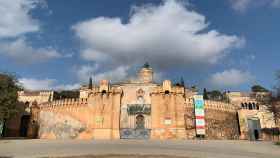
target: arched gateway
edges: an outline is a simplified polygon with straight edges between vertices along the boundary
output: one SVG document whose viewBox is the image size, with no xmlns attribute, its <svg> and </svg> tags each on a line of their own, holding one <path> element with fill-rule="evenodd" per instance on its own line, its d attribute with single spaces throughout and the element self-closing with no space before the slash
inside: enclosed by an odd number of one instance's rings
<svg viewBox="0 0 280 158">
<path fill-rule="evenodd" d="M 134 101 L 130 101 L 135 103 L 130 104 L 126 104 L 122 105 L 121 113 L 120 126 L 121 127 L 120 132 L 120 138 L 123 139 L 148 139 L 150 138 L 151 130 L 151 104 L 148 104 L 144 96 L 144 90 L 140 89 L 136 92 L 136 97 L 135 95 L 136 100 Z"/>
<path fill-rule="evenodd" d="M 151 116 L 146 116 L 146 118 L 144 114 L 138 114 L 131 116 L 129 116 L 128 127 L 126 128 L 121 128 L 120 131 L 120 135 L 121 139 L 149 139 L 150 137 L 151 129 L 148 127 L 150 123 L 148 122 L 150 122 L 147 118 Z M 122 125 L 122 122 L 121 123 Z"/>
</svg>

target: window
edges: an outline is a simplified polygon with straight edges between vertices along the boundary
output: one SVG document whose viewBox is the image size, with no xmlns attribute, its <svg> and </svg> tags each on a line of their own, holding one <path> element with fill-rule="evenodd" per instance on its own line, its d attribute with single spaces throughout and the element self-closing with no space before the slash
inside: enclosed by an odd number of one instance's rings
<svg viewBox="0 0 280 158">
<path fill-rule="evenodd" d="M 106 94 L 106 90 L 102 90 L 101 94 L 102 92 L 102 95 L 104 95 Z"/>
<path fill-rule="evenodd" d="M 136 118 L 136 129 L 144 129 L 145 127 L 145 121 L 144 116 L 140 114 L 141 115 L 137 115 Z"/>
<path fill-rule="evenodd" d="M 252 110 L 253 109 L 252 104 L 253 103 L 249 103 L 249 110 Z"/>
</svg>

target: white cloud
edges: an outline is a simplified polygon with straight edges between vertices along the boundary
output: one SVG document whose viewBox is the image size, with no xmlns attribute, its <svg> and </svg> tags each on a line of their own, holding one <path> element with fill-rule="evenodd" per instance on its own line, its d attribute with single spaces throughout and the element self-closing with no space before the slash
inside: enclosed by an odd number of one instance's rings
<svg viewBox="0 0 280 158">
<path fill-rule="evenodd" d="M 19 81 L 25 89 L 30 90 L 70 90 L 77 89 L 81 86 L 78 84 L 57 84 L 57 81 L 54 79 L 43 79 L 25 78 L 20 78 Z"/>
<path fill-rule="evenodd" d="M 273 0 L 271 4 L 273 7 L 280 7 L 280 0 Z"/>
<path fill-rule="evenodd" d="M 64 57 L 61 54 L 54 49 L 52 48 L 37 48 L 39 49 L 34 48 L 28 44 L 24 38 L 20 38 L 14 41 L 0 43 L 0 54 L 5 55 L 14 59 L 18 63 L 27 64 L 31 63 L 38 62 L 46 61 L 52 59 Z"/>
<path fill-rule="evenodd" d="M 252 0 L 230 0 L 232 5 L 232 8 L 238 11 L 245 11 L 249 6 Z"/>
<path fill-rule="evenodd" d="M 105 79 L 113 82 L 117 82 L 122 81 L 128 77 L 128 71 L 129 67 L 125 66 L 121 66 L 119 67 L 118 67 L 112 70 L 96 74 L 97 75 L 93 76 L 96 81 L 101 81 L 99 80 Z"/>
<path fill-rule="evenodd" d="M 52 87 L 55 82 L 55 80 L 53 79 L 46 79 L 40 80 L 29 78 L 22 78 L 18 80 L 20 81 L 19 82 L 23 85 L 23 87 L 29 90 L 46 90 L 51 88 L 49 87 Z"/>
<path fill-rule="evenodd" d="M 23 34 L 30 32 L 34 32 L 39 30 L 39 25 L 38 21 L 37 21 L 31 17 L 30 12 L 31 10 L 35 8 L 40 4 L 40 0 L 0 0 L 0 13 L 1 17 L 0 24 L 0 38 L 11 37 L 16 37 Z"/>
<path fill-rule="evenodd" d="M 39 21 L 31 16 L 31 11 L 39 6 L 43 8 L 43 7 L 47 7 L 47 2 L 43 0 L 0 0 L 0 13 L 1 17 L 0 24 L 0 54 L 5 55 L 12 58 L 17 62 L 23 64 L 28 64 L 36 62 L 40 62 L 62 57 L 70 57 L 70 55 L 63 55 L 58 52 L 53 48 L 49 47 L 45 48 L 34 48 L 31 43 L 27 43 L 25 35 L 31 32 L 36 33 L 40 31 L 40 25 Z"/>
<path fill-rule="evenodd" d="M 64 84 L 56 85 L 51 89 L 60 90 L 75 90 L 80 88 L 80 84 L 79 83 L 75 83 L 73 84 Z"/>
<path fill-rule="evenodd" d="M 114 68 L 115 69 L 100 72 L 96 71 L 99 69 L 97 65 L 92 66 L 88 65 L 84 65 L 80 67 L 77 69 L 76 74 L 79 80 L 84 83 L 88 82 L 89 78 L 92 77 L 94 81 L 98 83 L 99 81 L 104 79 L 115 82 L 121 81 L 128 77 L 128 71 L 129 67 L 127 66 L 122 66 Z"/>
<path fill-rule="evenodd" d="M 256 8 L 257 7 L 269 6 L 276 7 L 280 7 L 280 0 L 230 0 L 231 5 L 234 10 L 241 12 L 243 12 L 252 7 Z"/>
<path fill-rule="evenodd" d="M 117 67 L 121 66 L 141 64 L 148 60 L 154 67 L 163 69 L 169 67 L 173 67 L 190 65 L 203 63 L 206 64 L 211 64 L 215 63 L 229 52 L 233 48 L 239 47 L 244 44 L 244 40 L 235 35 L 229 35 L 223 34 L 216 30 L 208 30 L 209 23 L 206 20 L 205 16 L 194 11 L 178 1 L 172 0 L 168 0 L 158 6 L 150 6 L 134 7 L 127 23 L 123 23 L 120 18 L 100 17 L 81 22 L 73 26 L 73 30 L 85 46 L 81 51 L 81 56 L 86 60 L 95 61 L 97 64 L 102 65 L 109 63 Z"/>
<path fill-rule="evenodd" d="M 210 84 L 214 87 L 223 88 L 227 88 L 236 87 L 249 82 L 253 80 L 253 76 L 248 72 L 243 71 L 236 69 L 230 69 L 222 72 L 218 72 L 214 74 L 210 77 Z"/>
<path fill-rule="evenodd" d="M 82 66 L 81 66 L 75 69 L 75 74 L 76 72 L 77 77 L 80 81 L 84 83 L 87 82 L 88 82 L 89 78 L 92 77 L 95 72 L 97 68 L 95 64 L 95 66 L 88 65 L 84 65 Z"/>
</svg>

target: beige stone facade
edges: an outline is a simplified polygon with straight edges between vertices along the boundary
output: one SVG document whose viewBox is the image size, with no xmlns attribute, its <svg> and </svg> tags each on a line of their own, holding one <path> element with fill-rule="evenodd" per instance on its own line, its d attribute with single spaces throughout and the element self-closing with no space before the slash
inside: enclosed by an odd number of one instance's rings
<svg viewBox="0 0 280 158">
<path fill-rule="evenodd" d="M 52 91 L 19 91 L 18 94 L 18 104 L 15 106 L 19 107 L 17 109 L 18 111 L 16 115 L 11 119 L 6 122 L 5 136 L 10 137 L 16 137 L 20 136 L 23 137 L 27 136 L 29 123 L 31 123 L 30 121 L 31 115 L 30 117 L 31 112 L 31 108 L 33 105 L 37 105 L 45 102 L 49 102 L 53 101 L 54 92 Z"/>
<path fill-rule="evenodd" d="M 93 85 L 90 90 L 87 85 L 80 88 L 80 97 L 75 99 L 53 100 L 53 92 L 43 92 L 32 95 L 23 92 L 19 92 L 19 100 L 31 102 L 36 100 L 38 104 L 32 106 L 30 122 L 28 132 L 30 137 L 36 137 L 44 139 L 196 139 L 196 130 L 193 97 L 198 93 L 181 85 L 175 85 L 169 80 L 165 80 L 161 83 L 155 83 L 153 79 L 153 69 L 146 65 L 138 71 L 137 79 L 118 83 L 112 84 L 107 80 L 101 80 L 98 85 Z M 205 107 L 205 139 L 251 139 L 252 135 L 252 128 L 256 128 L 261 136 L 262 128 L 274 128 L 273 117 L 256 98 L 244 93 L 236 92 L 227 93 L 230 103 L 219 102 L 208 100 L 204 101 Z M 258 120 L 260 125 L 254 125 L 255 121 L 249 121 L 253 119 Z"/>
<path fill-rule="evenodd" d="M 20 102 L 29 104 L 31 106 L 33 102 L 37 102 L 37 104 L 40 104 L 45 102 L 49 102 L 53 101 L 54 93 L 54 91 L 19 91 L 18 94 L 18 101 Z"/>
<path fill-rule="evenodd" d="M 106 80 L 101 80 L 99 85 L 94 85 L 92 90 L 85 86 L 81 87 L 80 92 L 80 98 L 76 99 L 71 99 L 50 101 L 39 104 L 40 109 L 32 113 L 37 117 L 33 117 L 40 127 L 38 134 L 39 138 L 52 139 L 74 138 L 79 139 L 192 139 L 196 138 L 193 110 L 193 96 L 197 93 L 183 86 L 173 85 L 168 79 L 159 84 L 155 83 L 153 79 L 153 70 L 149 67 L 144 67 L 137 73 L 137 79 L 115 84 L 111 84 Z M 216 119 L 215 115 L 211 116 L 212 120 L 220 120 L 217 126 L 213 121 L 207 125 L 209 133 L 215 133 L 211 127 L 218 126 L 219 130 L 226 131 L 233 128 L 236 129 L 237 122 L 235 106 L 231 104 L 226 104 L 219 102 L 206 101 L 205 104 L 206 110 L 209 115 L 213 112 L 221 112 L 226 114 Z M 238 136 L 238 131 L 236 130 L 229 134 L 237 137 L 230 137 L 224 132 L 219 132 L 215 138 L 220 139 L 236 139 Z M 224 121 L 228 116 L 233 116 L 234 121 L 228 120 L 234 122 L 228 127 L 221 127 L 225 124 L 229 124 Z M 210 139 L 214 134 L 209 134 Z"/>
<path fill-rule="evenodd" d="M 240 139 L 250 139 L 252 140 L 262 138 L 261 134 L 265 134 L 262 130 L 272 129 L 277 128 L 274 115 L 268 108 L 270 106 L 268 102 L 271 96 L 271 92 L 252 92 L 248 93 L 240 92 L 228 92 L 227 95 L 230 101 L 238 107 L 238 114 L 240 130 Z"/>
</svg>

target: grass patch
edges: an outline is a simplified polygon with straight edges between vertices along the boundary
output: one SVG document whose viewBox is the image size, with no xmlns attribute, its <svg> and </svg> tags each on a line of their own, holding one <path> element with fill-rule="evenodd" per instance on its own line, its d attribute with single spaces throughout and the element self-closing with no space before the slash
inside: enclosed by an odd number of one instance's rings
<svg viewBox="0 0 280 158">
<path fill-rule="evenodd" d="M 274 144 L 280 146 L 280 141 L 279 141 Z"/>
</svg>

